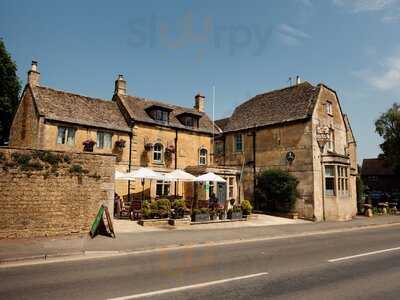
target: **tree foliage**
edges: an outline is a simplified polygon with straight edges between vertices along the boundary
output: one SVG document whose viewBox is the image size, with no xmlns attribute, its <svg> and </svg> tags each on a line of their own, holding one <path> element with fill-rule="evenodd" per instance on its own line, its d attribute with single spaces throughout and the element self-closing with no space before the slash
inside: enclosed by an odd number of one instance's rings
<svg viewBox="0 0 400 300">
<path fill-rule="evenodd" d="M 395 102 L 387 112 L 383 113 L 375 123 L 376 131 L 384 140 L 380 146 L 383 152 L 383 158 L 387 159 L 393 166 L 395 171 L 400 174 L 400 105 Z"/>
<path fill-rule="evenodd" d="M 297 187 L 299 182 L 297 178 L 289 173 L 289 172 L 277 169 L 270 169 L 263 172 L 258 176 L 256 189 L 258 197 L 260 197 L 259 201 L 263 202 L 262 209 L 283 212 L 290 212 L 294 207 L 298 194 Z"/>
<path fill-rule="evenodd" d="M 18 106 L 19 92 L 21 87 L 16 73 L 17 69 L 15 62 L 11 58 L 5 47 L 4 43 L 0 38 L 0 145 L 3 145 L 8 139 L 12 120 L 16 110 Z"/>
</svg>

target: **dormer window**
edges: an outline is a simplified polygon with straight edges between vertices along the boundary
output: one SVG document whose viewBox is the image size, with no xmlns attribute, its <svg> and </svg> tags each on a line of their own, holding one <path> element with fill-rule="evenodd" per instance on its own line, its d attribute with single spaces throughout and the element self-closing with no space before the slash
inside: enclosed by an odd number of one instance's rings
<svg viewBox="0 0 400 300">
<path fill-rule="evenodd" d="M 169 112 L 158 109 L 156 110 L 154 110 L 154 119 L 158 121 L 160 121 L 166 123 L 168 122 Z"/>
<path fill-rule="evenodd" d="M 146 109 L 147 114 L 148 113 L 151 118 L 159 122 L 164 123 L 169 123 L 169 115 L 172 109 L 166 106 L 157 105 L 153 105 L 147 108 Z"/>
<path fill-rule="evenodd" d="M 179 120 L 184 126 L 194 128 L 198 128 L 199 126 L 199 118 L 202 116 L 193 113 L 185 112 L 180 114 L 177 117 Z"/>
</svg>

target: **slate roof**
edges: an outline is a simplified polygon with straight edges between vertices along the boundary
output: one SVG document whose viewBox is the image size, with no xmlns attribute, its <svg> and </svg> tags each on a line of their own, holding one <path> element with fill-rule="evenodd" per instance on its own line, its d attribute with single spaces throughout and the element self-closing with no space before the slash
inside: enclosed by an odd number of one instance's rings
<svg viewBox="0 0 400 300">
<path fill-rule="evenodd" d="M 227 122 L 225 119 L 216 121 L 217 124 L 221 124 L 224 132 L 241 130 L 257 126 L 264 126 L 305 119 L 311 117 L 320 90 L 320 86 L 316 87 L 307 82 L 282 89 L 260 94 L 243 103 L 236 108 Z"/>
<path fill-rule="evenodd" d="M 112 101 L 88 97 L 71 93 L 40 86 L 31 87 L 36 105 L 40 115 L 50 120 L 65 122 L 82 125 L 114 130 L 130 132 L 130 129 L 125 120 L 116 103 Z"/>
<path fill-rule="evenodd" d="M 229 117 L 227 118 L 220 119 L 215 121 L 216 126 L 218 126 L 223 132 L 226 127 L 228 123 L 230 118 Z"/>
<path fill-rule="evenodd" d="M 135 96 L 125 95 L 117 95 L 126 109 L 131 118 L 135 121 L 164 126 L 176 128 L 180 128 L 192 131 L 208 133 L 212 133 L 213 129 L 213 122 L 209 118 L 206 113 L 199 111 L 193 108 L 187 108 L 179 106 L 168 104 L 165 102 L 143 98 Z M 169 122 L 168 124 L 155 120 L 148 114 L 146 110 L 153 106 L 158 106 L 166 108 L 170 110 Z M 197 116 L 199 119 L 199 128 L 191 128 L 184 125 L 179 121 L 178 116 L 182 114 L 191 114 Z"/>
<path fill-rule="evenodd" d="M 390 176 L 395 175 L 394 169 L 392 167 L 388 162 L 383 159 L 375 158 L 371 158 L 373 159 L 365 159 L 363 160 L 361 173 L 363 176 Z"/>
</svg>

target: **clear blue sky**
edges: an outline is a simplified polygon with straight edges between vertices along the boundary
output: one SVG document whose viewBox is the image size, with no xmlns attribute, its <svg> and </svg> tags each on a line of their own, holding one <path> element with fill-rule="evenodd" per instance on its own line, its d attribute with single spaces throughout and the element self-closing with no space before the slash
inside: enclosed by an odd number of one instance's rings
<svg viewBox="0 0 400 300">
<path fill-rule="evenodd" d="M 379 154 L 379 138 L 374 131 L 374 120 L 394 102 L 399 101 L 400 81 L 400 0 L 338 0 L 214 1 L 210 0 L 194 1 L 36 1 L 2 0 L 0 4 L 0 34 L 18 66 L 18 74 L 24 84 L 31 59 L 38 59 L 42 85 L 91 96 L 108 99 L 112 96 L 114 80 L 119 73 L 124 74 L 128 84 L 129 93 L 149 98 L 158 99 L 186 106 L 193 106 L 193 95 L 200 91 L 208 100 L 207 111 L 211 114 L 212 85 L 216 85 L 216 118 L 228 116 L 236 105 L 258 93 L 286 86 L 288 77 L 299 75 L 303 79 L 315 84 L 322 82 L 338 91 L 344 112 L 348 114 L 358 142 L 359 160 Z"/>
</svg>

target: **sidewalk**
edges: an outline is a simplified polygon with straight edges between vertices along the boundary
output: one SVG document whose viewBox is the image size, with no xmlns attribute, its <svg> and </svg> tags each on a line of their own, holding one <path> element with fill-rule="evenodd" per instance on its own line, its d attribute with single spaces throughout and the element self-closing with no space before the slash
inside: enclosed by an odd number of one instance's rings
<svg viewBox="0 0 400 300">
<path fill-rule="evenodd" d="M 377 216 L 372 218 L 358 217 L 351 221 L 345 222 L 323 222 L 319 223 L 303 222 L 291 224 L 268 226 L 252 226 L 228 228 L 218 228 L 215 223 L 210 229 L 196 228 L 197 224 L 187 229 L 173 230 L 162 230 L 147 232 L 134 232 L 118 233 L 115 239 L 99 236 L 93 239 L 87 236 L 60 238 L 54 238 L 27 240 L 0 240 L 0 263 L 22 260 L 37 260 L 60 256 L 79 255 L 94 253 L 108 253 L 128 252 L 157 249 L 178 246 L 183 246 L 244 240 L 274 238 L 334 231 L 343 231 L 372 226 L 378 226 L 392 224 L 400 224 L 400 216 Z"/>
</svg>

